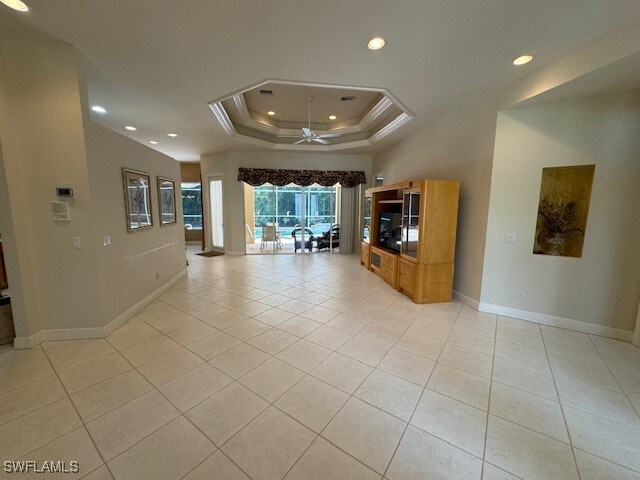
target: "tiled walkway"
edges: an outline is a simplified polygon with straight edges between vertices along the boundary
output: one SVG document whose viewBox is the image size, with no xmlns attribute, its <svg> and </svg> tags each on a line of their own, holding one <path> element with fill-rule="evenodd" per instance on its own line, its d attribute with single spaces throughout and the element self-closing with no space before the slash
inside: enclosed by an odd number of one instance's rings
<svg viewBox="0 0 640 480">
<path fill-rule="evenodd" d="M 270 256 L 204 258 L 190 255 L 189 278 L 180 282 L 106 340 L 48 342 L 30 351 L 0 352 L 0 460 L 77 460 L 81 475 L 56 475 L 63 478 L 112 479 L 381 479 L 613 479 L 640 479 L 640 350 L 627 343 L 480 313 L 459 303 L 417 306 L 359 266 L 357 257 L 342 255 Z"/>
</svg>

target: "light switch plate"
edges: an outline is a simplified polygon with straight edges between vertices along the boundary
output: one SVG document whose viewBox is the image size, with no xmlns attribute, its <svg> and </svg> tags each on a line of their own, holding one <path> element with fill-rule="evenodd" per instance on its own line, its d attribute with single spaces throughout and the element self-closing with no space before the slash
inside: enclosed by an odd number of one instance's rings
<svg viewBox="0 0 640 480">
<path fill-rule="evenodd" d="M 108 235 L 103 235 L 102 240 L 103 238 L 103 246 L 108 247 L 106 246 L 110 246 L 111 242 L 110 241 L 110 236 Z"/>
<path fill-rule="evenodd" d="M 73 237 L 73 245 L 74 249 L 81 249 L 82 247 L 81 242 L 81 238 L 79 237 Z"/>
<path fill-rule="evenodd" d="M 510 233 L 512 234 L 505 234 L 504 241 L 505 244 L 516 244 L 516 234 Z"/>
</svg>

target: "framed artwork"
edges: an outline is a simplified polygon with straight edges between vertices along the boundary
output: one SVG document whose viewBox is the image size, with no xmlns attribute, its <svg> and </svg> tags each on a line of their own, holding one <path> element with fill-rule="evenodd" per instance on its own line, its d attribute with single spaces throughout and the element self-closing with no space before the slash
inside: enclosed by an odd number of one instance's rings
<svg viewBox="0 0 640 480">
<path fill-rule="evenodd" d="M 535 254 L 574 257 L 578 258 L 582 257 L 583 246 L 589 209 L 591 192 L 595 169 L 595 165 L 582 165 L 578 166 L 543 168 L 533 252 Z"/>
<path fill-rule="evenodd" d="M 148 173 L 122 168 L 123 183 L 125 203 L 125 208 L 127 227 L 127 231 L 130 233 L 152 228 L 153 226 L 153 220 L 151 207 L 150 176 Z"/>
<path fill-rule="evenodd" d="M 160 212 L 160 227 L 177 223 L 176 209 L 175 184 L 174 180 L 158 176 L 157 178 L 158 200 Z"/>
</svg>

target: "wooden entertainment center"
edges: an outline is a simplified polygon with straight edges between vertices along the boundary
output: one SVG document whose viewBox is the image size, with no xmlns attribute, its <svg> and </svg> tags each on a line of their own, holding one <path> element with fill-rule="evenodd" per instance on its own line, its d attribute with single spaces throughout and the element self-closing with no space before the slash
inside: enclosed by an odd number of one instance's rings
<svg viewBox="0 0 640 480">
<path fill-rule="evenodd" d="M 378 275 L 395 289 L 404 293 L 417 303 L 451 302 L 452 296 L 459 190 L 459 181 L 431 180 L 420 180 L 369 188 L 365 193 L 364 228 L 361 252 L 361 264 Z"/>
</svg>

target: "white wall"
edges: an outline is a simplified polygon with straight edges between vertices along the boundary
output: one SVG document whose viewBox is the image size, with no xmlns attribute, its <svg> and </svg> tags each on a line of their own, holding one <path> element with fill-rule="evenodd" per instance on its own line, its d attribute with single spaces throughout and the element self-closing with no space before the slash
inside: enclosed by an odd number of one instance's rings
<svg viewBox="0 0 640 480">
<path fill-rule="evenodd" d="M 640 259 L 637 248 L 640 243 L 640 227 L 637 220 L 637 207 L 640 203 L 640 91 L 553 103 L 505 111 L 498 116 L 481 299 L 481 303 L 532 312 L 623 330 L 633 331 L 640 294 Z M 556 257 L 532 254 L 535 233 L 542 167 L 595 164 L 596 168 L 582 258 Z M 518 240 L 515 245 L 504 245 L 504 233 L 516 233 Z M 515 298 L 516 289 L 525 292 L 525 299 L 521 301 Z"/>
<path fill-rule="evenodd" d="M 535 97 L 634 54 L 640 51 L 640 20 L 636 19 L 628 24 L 616 29 L 542 68 L 533 71 L 530 75 L 468 105 L 404 139 L 373 157 L 373 172 L 384 171 L 384 183 L 390 183 L 425 178 L 459 179 L 461 186 L 454 282 L 454 290 L 476 306 L 480 299 L 483 275 L 484 256 L 497 116 L 498 112 Z M 532 65 L 526 68 L 536 68 Z"/>
<path fill-rule="evenodd" d="M 180 190 L 180 167 L 178 161 L 88 120 L 85 124 L 85 134 L 91 194 L 94 241 L 97 246 L 101 304 L 104 320 L 109 322 L 184 270 L 186 266 L 184 231 Z M 121 167 L 143 171 L 151 174 L 151 201 L 155 228 L 133 233 L 127 233 Z M 178 222 L 172 225 L 161 227 L 159 221 L 157 186 L 156 179 L 158 175 L 176 180 L 176 202 Z M 109 247 L 102 247 L 102 236 L 106 234 L 110 235 L 111 243 Z M 129 291 L 129 298 L 125 300 L 125 291 Z"/>
<path fill-rule="evenodd" d="M 223 173 L 223 190 L 225 237 L 225 251 L 234 254 L 243 254 L 245 250 L 246 233 L 245 235 L 243 183 L 237 180 L 239 167 L 256 168 L 302 169 L 323 170 L 363 170 L 369 183 L 371 178 L 371 156 L 365 155 L 348 155 L 253 151 L 230 151 L 201 156 L 201 169 L 205 183 L 203 187 L 205 194 L 205 223 L 209 224 L 208 187 L 206 179 L 207 175 Z M 208 246 L 210 233 L 205 225 L 205 237 Z M 359 233 L 353 232 L 357 239 Z M 356 224 L 354 230 L 360 229 Z"/>
<path fill-rule="evenodd" d="M 96 246 L 92 241 L 91 208 L 75 52 L 71 45 L 5 40 L 2 44 L 3 69 L 0 73 L 5 108 L 1 111 L 0 136 L 2 140 L 4 171 L 10 207 L 3 211 L 11 217 L 11 224 L 4 223 L 3 228 L 13 228 L 5 234 L 15 237 L 14 248 L 7 248 L 10 289 L 17 305 L 16 330 L 20 336 L 40 330 L 101 326 Z M 64 183 L 73 185 L 75 190 L 70 222 L 56 222 L 52 220 L 50 202 L 57 200 L 55 186 Z M 72 237 L 80 237 L 84 248 L 73 249 Z"/>
<path fill-rule="evenodd" d="M 107 331 L 104 327 L 185 269 L 185 260 L 180 199 L 177 203 L 179 224 L 135 234 L 126 234 L 123 188 L 120 167 L 125 166 L 151 172 L 154 215 L 158 218 L 155 178 L 158 174 L 176 179 L 179 187 L 179 164 L 172 159 L 89 121 L 87 113 L 86 89 L 79 71 L 77 53 L 71 45 L 61 43 L 33 42 L 22 40 L 3 40 L 0 44 L 0 184 L 0 223 L 17 335 L 16 346 L 29 347 L 45 339 L 80 338 L 102 336 Z M 71 217 L 69 222 L 52 221 L 50 202 L 58 200 L 55 190 L 57 185 L 72 185 L 75 196 L 69 201 Z M 111 234 L 112 247 L 102 247 L 102 234 Z M 82 248 L 73 248 L 73 237 L 80 237 Z M 125 289 L 129 289 L 129 299 L 124 299 Z"/>
</svg>

